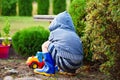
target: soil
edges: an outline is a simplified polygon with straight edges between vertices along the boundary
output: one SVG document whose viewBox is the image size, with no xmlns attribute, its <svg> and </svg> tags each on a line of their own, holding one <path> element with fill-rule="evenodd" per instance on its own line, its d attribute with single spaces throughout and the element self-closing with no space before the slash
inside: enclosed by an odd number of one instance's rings
<svg viewBox="0 0 120 80">
<path fill-rule="evenodd" d="M 30 69 L 26 64 L 26 59 L 20 57 L 16 57 L 12 58 L 12 57 L 8 59 L 0 59 L 0 80 L 106 80 L 108 76 L 107 76 L 104 74 L 100 72 L 98 72 L 100 71 L 95 68 L 97 67 L 95 64 L 93 68 L 93 66 L 85 65 L 78 69 L 77 71 L 77 75 L 75 76 L 59 75 L 61 74 L 56 73 L 54 77 L 47 77 L 42 75 L 36 74 L 33 72 L 33 69 Z M 10 78 L 8 79 L 5 78 Z"/>
</svg>

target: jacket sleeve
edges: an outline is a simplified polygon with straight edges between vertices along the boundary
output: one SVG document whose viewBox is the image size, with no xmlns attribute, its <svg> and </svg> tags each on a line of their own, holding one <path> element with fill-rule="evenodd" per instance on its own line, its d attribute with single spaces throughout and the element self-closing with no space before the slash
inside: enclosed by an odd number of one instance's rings
<svg viewBox="0 0 120 80">
<path fill-rule="evenodd" d="M 50 32 L 49 41 L 51 42 L 48 47 L 48 51 L 51 52 L 54 45 L 53 42 L 54 36 L 52 32 Z"/>
<path fill-rule="evenodd" d="M 54 44 L 52 43 L 50 43 L 48 47 L 48 52 L 52 53 L 52 52 L 54 48 Z"/>
<path fill-rule="evenodd" d="M 53 42 L 54 36 L 52 32 L 51 32 L 49 37 L 49 41 L 52 42 Z"/>
</svg>

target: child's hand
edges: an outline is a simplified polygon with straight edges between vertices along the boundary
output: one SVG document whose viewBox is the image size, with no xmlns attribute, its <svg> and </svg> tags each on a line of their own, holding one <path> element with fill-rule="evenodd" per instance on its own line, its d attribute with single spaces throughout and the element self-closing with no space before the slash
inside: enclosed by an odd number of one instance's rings
<svg viewBox="0 0 120 80">
<path fill-rule="evenodd" d="M 43 43 L 42 46 L 42 52 L 48 52 L 48 47 L 50 43 L 50 41 L 47 41 Z"/>
</svg>

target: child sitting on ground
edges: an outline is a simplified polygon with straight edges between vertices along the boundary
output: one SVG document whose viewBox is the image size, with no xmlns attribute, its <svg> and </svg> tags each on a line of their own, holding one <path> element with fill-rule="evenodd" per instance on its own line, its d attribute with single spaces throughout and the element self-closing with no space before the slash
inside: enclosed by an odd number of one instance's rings
<svg viewBox="0 0 120 80">
<path fill-rule="evenodd" d="M 42 50 L 45 64 L 43 68 L 41 69 L 34 69 L 34 72 L 40 74 L 48 76 L 54 75 L 55 73 L 55 66 L 57 65 L 60 71 L 60 73 L 67 74 L 74 75 L 77 69 L 81 66 L 83 59 L 83 54 L 82 43 L 79 37 L 76 33 L 72 20 L 70 15 L 67 11 L 63 11 L 65 12 L 60 13 L 56 16 L 52 22 L 49 27 L 50 33 L 50 35 L 48 41 L 44 42 L 42 46 Z"/>
</svg>

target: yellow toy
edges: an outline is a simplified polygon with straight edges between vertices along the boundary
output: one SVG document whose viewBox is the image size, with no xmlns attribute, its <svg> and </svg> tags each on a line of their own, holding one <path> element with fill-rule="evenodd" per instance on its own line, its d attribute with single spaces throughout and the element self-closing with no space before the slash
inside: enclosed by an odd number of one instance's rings
<svg viewBox="0 0 120 80">
<path fill-rule="evenodd" d="M 44 65 L 44 61 L 42 60 L 42 56 L 40 52 L 39 52 L 35 55 L 37 56 L 28 57 L 27 62 L 26 60 L 26 64 L 31 68 L 34 69 L 38 68 L 42 68 Z"/>
</svg>

